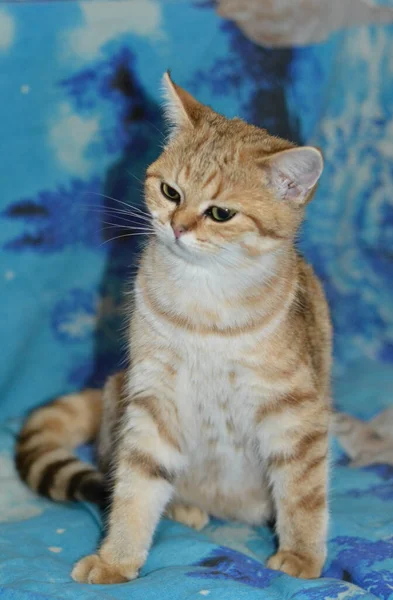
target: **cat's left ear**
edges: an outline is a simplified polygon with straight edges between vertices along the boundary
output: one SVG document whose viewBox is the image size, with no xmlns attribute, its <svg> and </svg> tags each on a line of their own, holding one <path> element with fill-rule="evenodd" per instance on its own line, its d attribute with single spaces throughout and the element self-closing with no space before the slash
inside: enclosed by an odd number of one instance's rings
<svg viewBox="0 0 393 600">
<path fill-rule="evenodd" d="M 263 161 L 262 166 L 267 175 L 269 185 L 278 197 L 278 199 L 291 201 L 299 205 L 305 204 L 311 192 L 321 176 L 323 168 L 323 159 L 322 154 L 317 148 L 311 147 L 301 147 L 282 151 L 275 154 Z"/>
<path fill-rule="evenodd" d="M 186 127 L 191 128 L 195 127 L 201 119 L 207 107 L 198 102 L 194 97 L 185 90 L 173 82 L 168 71 L 163 75 L 163 83 L 165 103 L 164 107 L 165 111 L 165 115 L 169 123 L 175 130 Z"/>
</svg>

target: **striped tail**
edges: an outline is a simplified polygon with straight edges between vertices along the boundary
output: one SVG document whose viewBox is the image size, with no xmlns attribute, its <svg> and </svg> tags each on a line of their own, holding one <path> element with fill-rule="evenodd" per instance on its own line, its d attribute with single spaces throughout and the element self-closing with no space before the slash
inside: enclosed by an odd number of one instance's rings
<svg viewBox="0 0 393 600">
<path fill-rule="evenodd" d="M 92 466 L 78 459 L 73 452 L 75 448 L 84 443 L 94 440 L 98 434 L 102 413 L 102 392 L 98 390 L 88 389 L 80 393 L 62 397 L 32 413 L 22 429 L 17 441 L 16 456 L 16 466 L 21 478 L 36 492 L 57 501 L 76 500 L 87 500 L 103 506 L 106 500 L 103 475 Z"/>
</svg>

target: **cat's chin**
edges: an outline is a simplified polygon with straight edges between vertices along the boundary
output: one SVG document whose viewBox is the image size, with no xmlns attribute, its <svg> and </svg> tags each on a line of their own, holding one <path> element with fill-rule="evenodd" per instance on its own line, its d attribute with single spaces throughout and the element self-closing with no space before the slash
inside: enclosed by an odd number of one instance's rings
<svg viewBox="0 0 393 600">
<path fill-rule="evenodd" d="M 188 246 L 180 240 L 176 241 L 165 239 L 161 239 L 160 241 L 163 247 L 167 250 L 169 255 L 185 262 L 192 265 L 201 266 L 201 267 L 211 265 L 211 255 L 197 250 Z"/>
</svg>

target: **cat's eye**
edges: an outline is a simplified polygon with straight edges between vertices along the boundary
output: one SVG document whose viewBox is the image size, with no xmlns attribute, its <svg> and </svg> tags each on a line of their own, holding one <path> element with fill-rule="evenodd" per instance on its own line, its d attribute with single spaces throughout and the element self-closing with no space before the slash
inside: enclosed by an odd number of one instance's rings
<svg viewBox="0 0 393 600">
<path fill-rule="evenodd" d="M 231 209 L 215 206 L 208 209 L 204 214 L 209 217 L 213 220 L 217 222 L 221 222 L 228 221 L 236 215 L 236 211 Z"/>
<path fill-rule="evenodd" d="M 161 191 L 164 196 L 169 200 L 176 203 L 179 203 L 181 199 L 179 192 L 175 189 L 164 182 L 162 182 L 161 185 Z"/>
</svg>

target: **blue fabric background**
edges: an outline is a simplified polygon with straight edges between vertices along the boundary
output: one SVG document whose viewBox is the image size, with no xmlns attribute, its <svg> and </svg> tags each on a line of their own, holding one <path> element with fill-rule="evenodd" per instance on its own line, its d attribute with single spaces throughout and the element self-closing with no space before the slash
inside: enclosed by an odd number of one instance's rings
<svg viewBox="0 0 393 600">
<path fill-rule="evenodd" d="M 262 564 L 275 545 L 268 528 L 257 530 L 234 524 L 213 523 L 202 534 L 163 520 L 141 580 L 121 586 L 89 587 L 74 584 L 69 577 L 71 563 L 95 546 L 101 531 L 101 521 L 92 506 L 59 506 L 37 499 L 18 483 L 12 465 L 13 440 L 22 414 L 51 397 L 90 384 L 98 385 L 124 361 L 122 291 L 130 285 L 139 236 L 107 240 L 124 234 L 120 220 L 114 221 L 102 212 L 118 206 L 117 200 L 141 206 L 141 181 L 145 167 L 159 154 L 164 129 L 160 108 L 160 77 L 169 66 L 175 80 L 228 117 L 237 115 L 293 141 L 321 146 L 327 165 L 303 231 L 301 247 L 322 277 L 331 306 L 335 329 L 335 398 L 340 407 L 367 419 L 392 401 L 393 363 L 393 26 L 355 28 L 332 35 L 326 43 L 301 48 L 267 49 L 251 43 L 233 23 L 219 18 L 212 2 L 178 0 L 84 1 L 6 3 L 0 4 L 0 70 L 1 148 L 0 163 L 1 325 L 3 348 L 0 377 L 0 486 L 0 598 L 129 598 L 141 599 L 239 598 L 393 598 L 393 514 L 392 468 L 384 467 L 350 470 L 337 447 L 331 495 L 332 521 L 326 579 L 306 583 L 266 570 Z M 118 223 L 108 230 L 104 220 Z"/>
</svg>

